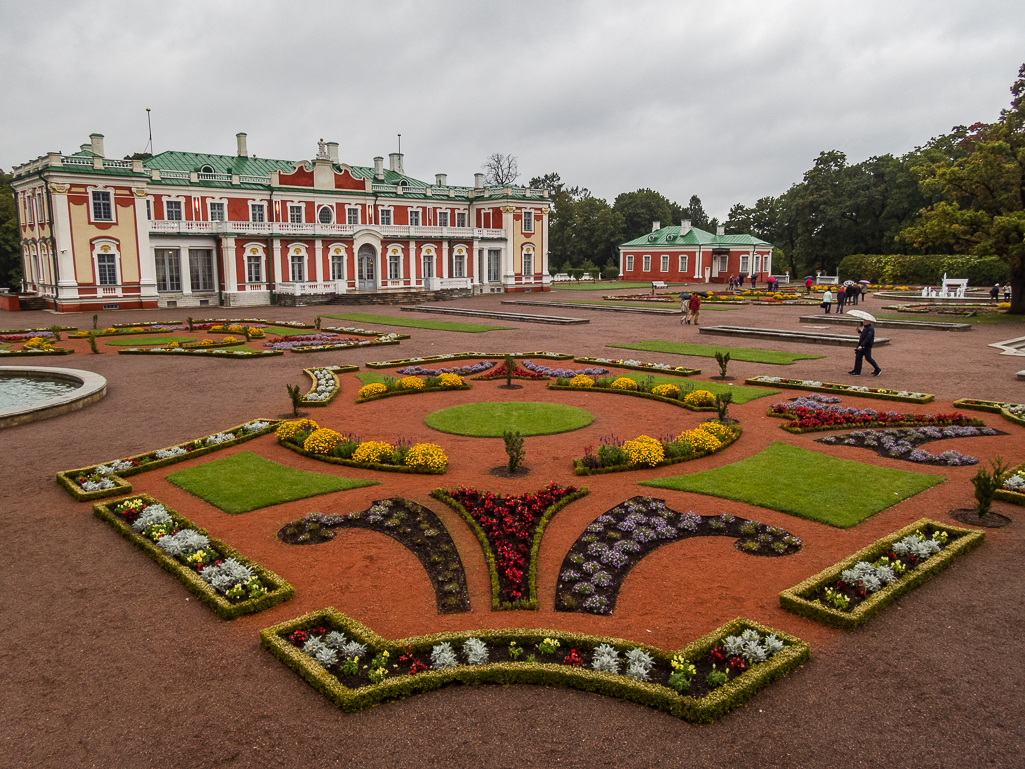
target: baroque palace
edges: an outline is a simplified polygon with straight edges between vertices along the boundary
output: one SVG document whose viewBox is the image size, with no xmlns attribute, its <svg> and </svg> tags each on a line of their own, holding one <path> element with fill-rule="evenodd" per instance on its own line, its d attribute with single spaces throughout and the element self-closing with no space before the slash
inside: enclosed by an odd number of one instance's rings
<svg viewBox="0 0 1025 769">
<path fill-rule="evenodd" d="M 115 160 L 104 157 L 103 136 L 95 133 L 75 154 L 50 153 L 13 169 L 26 291 L 37 294 L 59 311 L 171 307 L 346 303 L 394 299 L 403 301 L 477 293 L 543 291 L 550 289 L 547 259 L 549 192 L 519 187 L 484 187 L 483 174 L 476 174 L 474 187 L 449 186 L 443 173 L 431 185 L 404 174 L 402 153 L 391 153 L 387 170 L 381 156 L 369 168 L 339 163 L 337 143 L 320 141 L 313 161 L 275 161 L 248 155 L 246 134 L 239 133 L 235 156 L 167 151 L 143 160 Z"/>
</svg>

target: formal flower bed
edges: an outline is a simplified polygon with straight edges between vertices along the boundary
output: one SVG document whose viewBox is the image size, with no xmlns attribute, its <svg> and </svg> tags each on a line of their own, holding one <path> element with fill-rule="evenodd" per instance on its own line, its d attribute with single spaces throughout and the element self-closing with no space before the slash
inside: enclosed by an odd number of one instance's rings
<svg viewBox="0 0 1025 769">
<path fill-rule="evenodd" d="M 601 392 L 623 394 L 650 399 L 682 407 L 692 411 L 704 412 L 717 411 L 715 395 L 706 390 L 695 390 L 693 384 L 687 382 L 683 388 L 679 388 L 674 385 L 653 385 L 649 382 L 638 383 L 627 377 L 600 377 L 594 379 L 585 374 L 579 374 L 571 378 L 560 377 L 553 383 L 548 384 L 549 390 L 586 390 L 590 392 Z"/>
<path fill-rule="evenodd" d="M 525 360 L 520 364 L 527 370 L 545 377 L 555 377 L 570 378 L 580 375 L 584 375 L 593 377 L 608 376 L 611 372 L 607 369 L 600 366 L 592 366 L 581 369 L 555 368 L 537 364 L 530 360 Z"/>
<path fill-rule="evenodd" d="M 318 333 L 307 335 L 293 336 L 277 341 L 266 342 L 264 346 L 273 350 L 286 351 L 297 353 L 318 352 L 362 347 L 400 344 L 396 335 L 386 335 L 371 339 L 355 337 L 344 337 L 331 333 Z"/>
<path fill-rule="evenodd" d="M 410 375 L 397 379 L 390 377 L 385 377 L 384 383 L 371 383 L 360 388 L 356 402 L 358 404 L 381 399 L 387 397 L 440 391 L 459 390 L 467 390 L 472 388 L 459 376 L 452 373 L 443 373 L 438 375 L 426 378 Z"/>
<path fill-rule="evenodd" d="M 949 438 L 988 436 L 1006 434 L 989 427 L 969 426 L 936 427 L 932 426 L 858 431 L 816 439 L 820 444 L 854 446 L 873 449 L 881 456 L 924 464 L 948 466 L 962 466 L 979 464 L 976 457 L 964 455 L 954 449 L 936 455 L 917 447 L 927 442 Z"/>
<path fill-rule="evenodd" d="M 621 368 L 659 373 L 668 375 L 689 376 L 700 374 L 702 370 L 678 366 L 673 366 L 663 363 L 649 363 L 631 359 L 618 359 L 591 357 L 575 357 L 574 361 L 580 363 L 611 365 Z"/>
<path fill-rule="evenodd" d="M 301 404 L 307 406 L 325 406 L 332 402 L 340 392 L 341 388 L 338 374 L 358 371 L 358 366 L 336 366 L 332 366 L 304 369 L 304 371 L 311 379 L 313 383 L 310 390 L 303 398 Z"/>
<path fill-rule="evenodd" d="M 170 332 L 187 330 L 188 326 L 176 324 L 171 325 L 159 324 L 138 324 L 128 325 L 118 324 L 101 330 L 85 331 L 78 331 L 68 334 L 69 338 L 80 339 L 86 339 L 91 336 L 96 338 L 113 337 L 140 336 L 151 335 L 158 332 Z"/>
<path fill-rule="evenodd" d="M 0 356 L 13 357 L 34 357 L 57 356 L 73 354 L 75 350 L 68 348 L 53 347 L 46 345 L 30 348 L 26 344 L 25 348 L 21 350 L 0 349 Z"/>
<path fill-rule="evenodd" d="M 802 541 L 785 530 L 725 513 L 720 516 L 701 516 L 692 512 L 682 513 L 666 507 L 665 500 L 642 496 L 636 496 L 603 513 L 590 524 L 569 550 L 560 569 L 555 602 L 555 610 L 597 614 L 613 614 L 620 588 L 629 573 L 646 555 L 669 543 L 700 536 L 722 536 L 735 538 L 734 547 L 744 553 L 766 556 L 787 556 L 801 550 Z"/>
<path fill-rule="evenodd" d="M 387 701 L 453 684 L 525 684 L 570 687 L 637 702 L 692 722 L 709 724 L 752 697 L 756 692 L 803 664 L 810 656 L 809 646 L 799 639 L 744 619 L 736 619 L 675 653 L 624 640 L 551 630 L 485 629 L 388 641 L 335 609 L 326 609 L 262 630 L 261 644 L 341 709 L 350 713 Z"/>
<path fill-rule="evenodd" d="M 330 326 L 321 326 L 318 330 L 329 332 L 333 332 L 350 335 L 373 337 L 386 337 L 402 340 L 409 339 L 410 335 L 391 332 L 379 331 L 354 327 Z"/>
<path fill-rule="evenodd" d="M 424 474 L 443 474 L 447 466 L 447 458 L 441 448 L 435 444 L 400 441 L 397 446 L 383 441 L 363 441 L 360 437 L 350 434 L 341 434 L 333 430 L 322 428 L 311 419 L 282 422 L 276 429 L 276 436 L 280 445 L 302 455 L 330 463 L 367 469 Z"/>
<path fill-rule="evenodd" d="M 938 572 L 948 567 L 957 558 L 982 544 L 985 536 L 984 532 L 945 525 L 924 518 L 881 539 L 848 558 L 795 586 L 779 593 L 780 606 L 789 611 L 843 629 L 854 630 L 895 600 L 909 592 Z"/>
<path fill-rule="evenodd" d="M 675 437 L 668 436 L 658 439 L 643 435 L 626 442 L 621 441 L 614 435 L 602 436 L 596 453 L 591 446 L 584 446 L 584 456 L 573 460 L 575 473 L 579 475 L 590 475 L 666 466 L 692 460 L 718 452 L 733 444 L 743 433 L 738 423 L 723 424 L 717 421 L 710 421 L 701 424 L 696 428 L 684 431 Z"/>
<path fill-rule="evenodd" d="M 1012 469 L 1008 472 L 1000 489 L 995 492 L 994 498 L 1013 503 L 1018 505 L 1025 506 L 1025 462 Z"/>
<path fill-rule="evenodd" d="M 133 487 L 123 477 L 169 465 L 247 441 L 271 431 L 278 424 L 278 420 L 254 420 L 230 429 L 170 447 L 110 461 L 102 464 L 57 473 L 56 480 L 80 502 L 131 492 Z"/>
<path fill-rule="evenodd" d="M 977 399 L 960 399 L 953 402 L 955 407 L 977 410 L 1001 414 L 1006 420 L 1025 427 L 1025 405 Z"/>
<path fill-rule="evenodd" d="M 845 427 L 922 427 L 929 426 L 940 427 L 950 425 L 984 427 L 984 422 L 957 412 L 933 415 L 921 414 L 907 414 L 893 411 L 879 412 L 873 409 L 859 409 L 798 399 L 774 403 L 767 412 L 771 416 L 781 417 L 791 420 L 780 426 L 789 432 L 796 433 L 841 429 Z"/>
<path fill-rule="evenodd" d="M 405 376 L 436 376 L 443 373 L 454 374 L 460 376 L 470 376 L 488 371 L 496 365 L 493 361 L 482 361 L 477 363 L 459 366 L 432 368 L 427 368 L 416 364 L 397 369 L 396 373 Z"/>
<path fill-rule="evenodd" d="M 278 321 L 256 318 L 242 318 L 238 319 L 220 318 L 209 318 L 195 319 L 189 318 L 188 320 L 190 329 L 195 328 L 208 328 L 214 325 L 231 325 L 233 324 L 260 325 L 268 327 L 276 327 L 310 329 L 314 328 L 314 324 L 309 324 L 296 321 Z"/>
<path fill-rule="evenodd" d="M 471 610 L 464 569 L 456 546 L 447 529 L 433 511 L 399 496 L 392 499 L 377 500 L 367 510 L 351 512 L 346 515 L 311 513 L 284 526 L 277 534 L 282 542 L 293 545 L 319 544 L 333 540 L 338 529 L 361 528 L 384 534 L 396 540 L 416 556 L 427 573 L 435 593 L 437 610 L 440 614 L 461 613 Z"/>
<path fill-rule="evenodd" d="M 499 353 L 471 352 L 455 353 L 372 362 L 368 362 L 364 365 L 368 368 L 394 368 L 403 366 L 441 363 L 478 358 L 491 359 L 504 359 L 508 354 L 516 358 L 541 358 L 551 360 L 565 360 L 572 359 L 571 355 L 541 351 L 529 352 Z"/>
<path fill-rule="evenodd" d="M 94 505 L 95 515 L 109 524 L 125 538 L 145 552 L 163 568 L 175 576 L 195 595 L 223 619 L 230 619 L 268 609 L 294 597 L 294 588 L 275 574 L 250 561 L 224 543 L 212 537 L 185 518 L 148 495 L 140 495 L 131 499 Z"/>
<path fill-rule="evenodd" d="M 746 384 L 760 386 L 779 386 L 788 389 L 799 389 L 822 392 L 838 392 L 860 397 L 874 398 L 919 403 L 926 403 L 934 400 L 934 395 L 907 391 L 863 386 L 828 383 L 815 380 L 799 380 L 770 376 L 758 376 L 744 380 Z"/>
<path fill-rule="evenodd" d="M 471 377 L 473 380 L 488 381 L 509 378 L 508 368 L 505 362 L 503 361 L 496 366 L 485 372 Z M 511 374 L 511 378 L 530 380 L 547 380 L 548 376 L 544 374 L 530 370 L 524 366 L 520 365 L 515 365 Z"/>
<path fill-rule="evenodd" d="M 498 495 L 468 487 L 447 490 L 436 489 L 431 492 L 432 496 L 449 505 L 464 518 L 476 534 L 488 563 L 492 588 L 492 610 L 517 609 L 536 610 L 538 605 L 536 581 L 537 555 L 547 522 L 564 506 L 588 493 L 586 488 L 561 487 L 553 482 L 534 493 L 515 496 Z"/>
<path fill-rule="evenodd" d="M 53 331 L 45 331 L 40 331 L 10 332 L 0 333 L 0 343 L 7 343 L 24 342 L 36 338 L 50 339 L 52 341 L 56 340 Z M 74 336 L 74 334 L 69 334 L 69 337 Z"/>
<path fill-rule="evenodd" d="M 170 346 L 159 346 L 161 347 L 143 348 L 136 347 L 117 350 L 119 355 L 168 355 L 212 357 L 234 359 L 240 359 L 263 358 L 273 356 L 284 355 L 282 351 L 268 350 L 261 351 L 248 349 L 235 350 L 205 349 L 201 347 L 189 348 Z"/>
</svg>

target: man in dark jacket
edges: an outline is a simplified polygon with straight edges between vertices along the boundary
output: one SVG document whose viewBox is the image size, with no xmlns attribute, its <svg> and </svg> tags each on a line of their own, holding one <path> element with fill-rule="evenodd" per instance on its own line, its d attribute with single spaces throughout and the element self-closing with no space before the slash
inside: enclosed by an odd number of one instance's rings
<svg viewBox="0 0 1025 769">
<path fill-rule="evenodd" d="M 869 320 L 862 320 L 862 327 L 860 333 L 858 346 L 855 352 L 855 360 L 854 369 L 848 373 L 854 375 L 861 375 L 862 361 L 867 360 L 874 368 L 873 376 L 880 376 L 881 369 L 872 357 L 871 352 L 874 341 L 874 328 Z"/>
</svg>

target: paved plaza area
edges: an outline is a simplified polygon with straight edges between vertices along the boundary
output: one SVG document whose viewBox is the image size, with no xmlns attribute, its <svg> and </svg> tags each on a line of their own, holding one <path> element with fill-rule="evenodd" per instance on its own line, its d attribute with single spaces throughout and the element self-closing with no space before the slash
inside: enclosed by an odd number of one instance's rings
<svg viewBox="0 0 1025 769">
<path fill-rule="evenodd" d="M 638 705 L 564 688 L 457 686 L 345 715 L 259 646 L 260 615 L 225 623 L 55 483 L 55 474 L 203 436 L 256 418 L 288 418 L 287 384 L 309 385 L 302 368 L 477 350 L 478 352 L 564 352 L 577 356 L 632 358 L 702 369 L 696 380 L 719 374 L 715 359 L 611 348 L 651 340 L 793 352 L 824 357 L 777 365 L 730 361 L 736 383 L 758 374 L 933 393 L 936 401 L 912 408 L 893 403 L 892 408 L 931 414 L 953 411 L 958 397 L 1025 403 L 1025 357 L 1002 355 L 989 345 L 1025 335 L 1025 323 L 978 324 L 969 331 L 885 329 L 889 344 L 875 351 L 883 375 L 851 377 L 852 347 L 706 335 L 677 316 L 573 310 L 565 302 L 600 302 L 602 292 L 560 290 L 530 298 L 562 302 L 558 307 L 503 305 L 499 294 L 450 302 L 453 307 L 586 318 L 590 322 L 565 326 L 404 312 L 397 307 L 223 308 L 100 313 L 98 327 L 137 320 L 183 320 L 189 315 L 312 322 L 317 315 L 355 313 L 515 327 L 478 333 L 379 327 L 411 335 L 399 345 L 302 355 L 289 354 L 260 361 L 90 354 L 83 341 L 74 354 L 40 364 L 91 370 L 108 380 L 108 396 L 78 412 L 0 431 L 6 469 L 0 486 L 0 765 L 62 767 L 1018 767 L 1025 749 L 1021 696 L 1025 677 L 1018 660 L 1025 635 L 1025 508 L 997 501 L 993 510 L 1012 518 L 1011 526 L 988 530 L 986 544 L 852 633 L 823 632 L 809 626 L 812 660 L 715 724 L 698 727 Z M 815 328 L 813 306 L 703 307 L 701 324 L 851 333 L 844 327 Z M 950 509 L 971 507 L 973 469 L 956 467 L 946 482 L 925 494 L 935 508 L 928 516 L 948 524 Z M 987 413 L 971 412 L 1009 435 L 975 453 L 987 460 L 998 451 L 1013 466 L 1025 461 L 1025 429 Z M 92 329 L 92 314 L 0 313 L 0 330 L 69 324 Z M 726 613 L 735 587 L 710 579 L 688 593 L 688 612 Z M 736 408 L 741 424 L 752 429 L 724 457 L 779 423 L 764 415 L 770 403 L 797 391 Z M 693 620 L 668 608 L 651 617 L 654 635 L 687 636 Z M 529 455 L 532 474 L 523 490 L 534 490 L 573 457 Z M 489 619 L 491 626 L 550 627 L 560 616 L 520 611 Z M 401 627 L 404 617 L 389 617 L 388 594 L 370 595 L 368 613 Z M 287 602 L 275 609 L 274 622 L 301 613 Z M 333 409 L 352 409 L 355 393 L 344 389 Z M 871 297 L 859 309 L 882 314 L 885 301 Z M 836 478 L 837 488 L 856 486 L 859 478 Z M 320 606 L 330 606 L 332 586 L 323 587 Z M 460 628 L 459 617 L 445 617 L 445 629 Z M 424 479 L 424 489 L 457 480 Z M 601 631 L 616 636 L 614 616 Z M 599 492 L 604 475 L 587 480 Z M 885 401 L 871 401 L 878 410 L 892 407 Z"/>
</svg>

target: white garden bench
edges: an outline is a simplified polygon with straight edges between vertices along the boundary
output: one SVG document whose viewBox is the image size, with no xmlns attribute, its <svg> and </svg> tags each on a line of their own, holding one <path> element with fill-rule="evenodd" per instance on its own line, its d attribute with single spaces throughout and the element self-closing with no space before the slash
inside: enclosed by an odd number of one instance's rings
<svg viewBox="0 0 1025 769">
<path fill-rule="evenodd" d="M 655 293 L 656 289 L 667 289 L 668 285 L 665 281 L 661 280 L 655 280 L 651 281 L 652 291 L 653 296 Z"/>
</svg>

